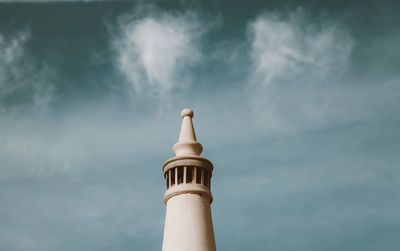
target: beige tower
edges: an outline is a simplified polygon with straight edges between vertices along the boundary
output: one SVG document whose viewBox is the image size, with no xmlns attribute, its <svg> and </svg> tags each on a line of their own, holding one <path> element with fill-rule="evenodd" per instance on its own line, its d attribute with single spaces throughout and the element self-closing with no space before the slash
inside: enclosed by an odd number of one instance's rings
<svg viewBox="0 0 400 251">
<path fill-rule="evenodd" d="M 167 189 L 164 198 L 164 202 L 166 205 L 166 214 L 163 244 L 162 251 L 216 251 L 210 205 L 213 199 L 210 189 L 210 180 L 213 169 L 212 163 L 208 160 L 200 156 L 202 149 L 201 144 L 197 141 L 192 121 L 193 115 L 193 111 L 189 109 L 184 109 L 181 114 L 183 120 L 179 139 L 177 143 L 173 146 L 173 150 L 176 156 L 166 161 L 163 166 L 164 177 L 166 178 Z"/>
</svg>

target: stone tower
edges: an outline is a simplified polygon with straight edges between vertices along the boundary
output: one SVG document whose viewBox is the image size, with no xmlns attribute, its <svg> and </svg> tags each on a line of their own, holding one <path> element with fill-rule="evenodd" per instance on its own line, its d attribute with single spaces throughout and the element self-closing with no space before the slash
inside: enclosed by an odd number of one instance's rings
<svg viewBox="0 0 400 251">
<path fill-rule="evenodd" d="M 212 163 L 207 159 L 199 156 L 203 149 L 201 144 L 197 141 L 192 121 L 194 113 L 189 109 L 184 109 L 181 114 L 183 120 L 178 142 L 173 146 L 173 150 L 176 156 L 166 161 L 163 166 L 163 170 L 167 188 L 164 198 L 164 202 L 166 205 L 166 215 L 162 251 L 216 251 L 210 205 L 213 199 L 210 189 L 210 180 L 213 169 Z"/>
</svg>

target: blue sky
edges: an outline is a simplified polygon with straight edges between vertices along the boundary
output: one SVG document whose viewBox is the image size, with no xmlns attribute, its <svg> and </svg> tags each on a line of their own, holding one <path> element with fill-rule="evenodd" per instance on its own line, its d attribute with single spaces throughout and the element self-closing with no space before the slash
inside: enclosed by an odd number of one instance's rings
<svg viewBox="0 0 400 251">
<path fill-rule="evenodd" d="M 32 1 L 0 1 L 0 250 L 161 250 L 165 210 L 163 195 L 165 188 L 161 167 L 164 161 L 173 156 L 171 148 L 179 136 L 181 109 L 189 107 L 195 111 L 194 123 L 198 138 L 204 149 L 203 155 L 212 161 L 215 167 L 212 182 L 213 201 L 212 208 L 217 250 L 353 250 L 400 250 L 400 196 L 400 118 L 400 28 L 400 6 L 397 2 L 359 1 L 158 1 L 151 2 L 107 1 Z"/>
</svg>

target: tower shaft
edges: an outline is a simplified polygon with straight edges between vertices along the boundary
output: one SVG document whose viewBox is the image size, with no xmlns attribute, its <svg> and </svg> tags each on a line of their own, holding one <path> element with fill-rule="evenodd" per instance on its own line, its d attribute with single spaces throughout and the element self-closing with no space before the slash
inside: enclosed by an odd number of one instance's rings
<svg viewBox="0 0 400 251">
<path fill-rule="evenodd" d="M 167 203 L 163 245 L 163 251 L 216 251 L 211 215 L 210 199 L 199 194 L 186 193 L 170 198 Z"/>
</svg>

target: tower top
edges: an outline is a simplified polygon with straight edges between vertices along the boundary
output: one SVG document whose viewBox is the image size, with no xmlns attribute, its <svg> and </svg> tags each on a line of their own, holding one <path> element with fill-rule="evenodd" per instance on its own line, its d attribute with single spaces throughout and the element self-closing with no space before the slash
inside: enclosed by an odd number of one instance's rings
<svg viewBox="0 0 400 251">
<path fill-rule="evenodd" d="M 212 163 L 207 159 L 200 155 L 203 149 L 201 144 L 197 141 L 192 120 L 194 114 L 191 109 L 185 109 L 181 112 L 182 122 L 180 135 L 177 143 L 173 146 L 173 150 L 176 156 L 168 160 L 164 163 L 162 168 L 166 184 L 166 190 L 164 196 L 164 202 L 167 206 L 166 213 L 162 251 L 216 251 L 210 205 L 213 200 L 210 183 L 212 175 L 213 167 Z"/>
<path fill-rule="evenodd" d="M 189 117 L 193 118 L 194 114 L 193 110 L 189 109 L 183 109 L 181 113 L 181 117 L 184 118 L 185 116 L 189 116 Z"/>
<path fill-rule="evenodd" d="M 181 111 L 182 123 L 179 139 L 177 143 L 173 147 L 173 151 L 177 157 L 184 155 L 189 155 L 200 156 L 203 149 L 201 144 L 197 141 L 192 120 L 194 114 L 193 110 L 189 109 L 185 109 Z"/>
</svg>

